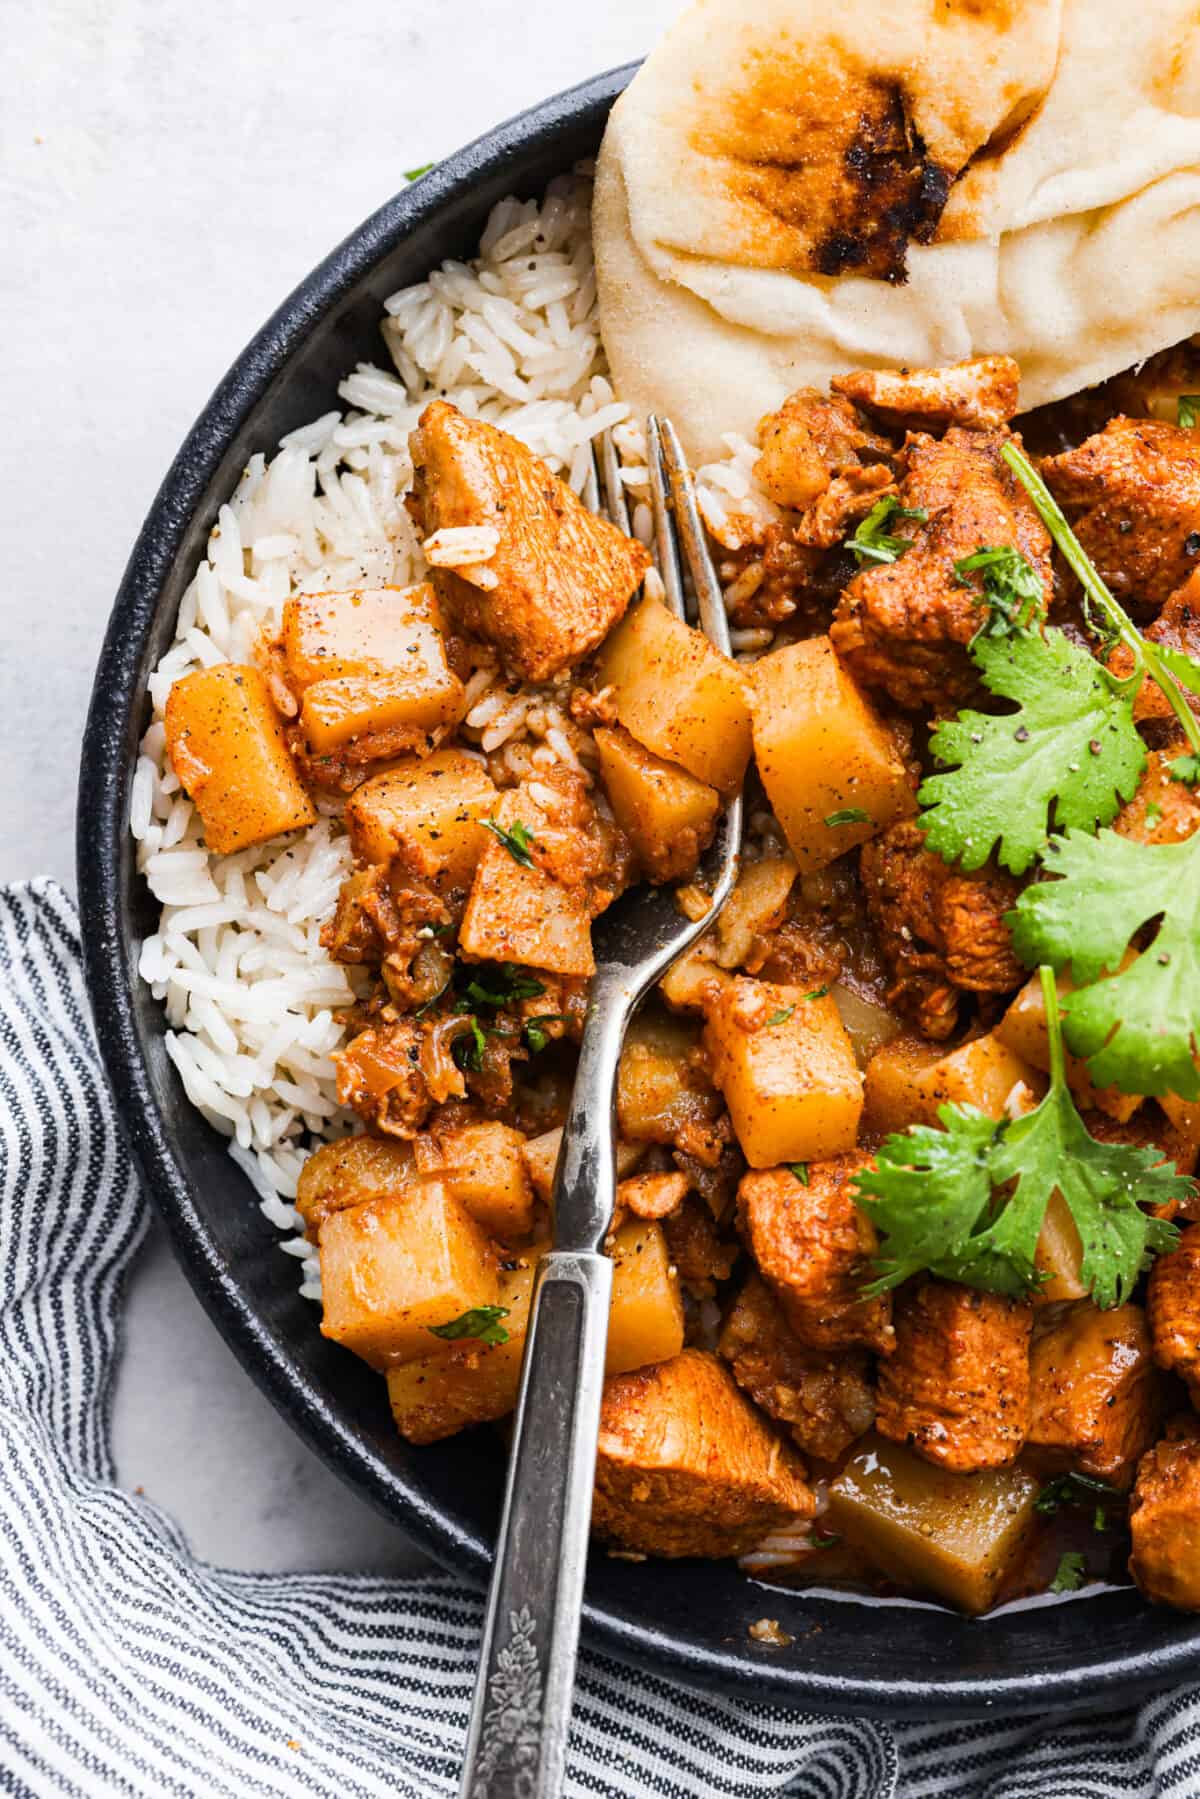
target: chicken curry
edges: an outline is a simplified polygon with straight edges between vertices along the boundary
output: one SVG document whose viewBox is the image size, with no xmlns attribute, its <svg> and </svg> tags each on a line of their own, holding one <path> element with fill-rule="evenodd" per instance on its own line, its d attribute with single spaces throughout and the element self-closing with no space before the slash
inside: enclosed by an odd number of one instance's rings
<svg viewBox="0 0 1200 1799">
<path fill-rule="evenodd" d="M 592 513 L 515 438 L 435 400 L 413 434 L 411 508 L 431 567 L 418 587 L 295 595 L 253 665 L 206 667 L 176 682 L 165 715 L 171 761 L 220 852 L 340 813 L 357 859 L 323 939 L 357 983 L 337 1084 L 362 1133 L 320 1145 L 304 1165 L 297 1204 L 320 1254 L 324 1333 L 381 1371 L 399 1431 L 420 1445 L 510 1414 L 593 963 L 590 922 L 634 881 L 670 882 L 693 917 L 708 904 L 696 871 L 724 800 L 744 783 L 750 822 L 737 892 L 634 1023 L 620 1065 L 613 1301 L 594 1506 L 596 1534 L 620 1555 L 745 1557 L 748 1569 L 923 1593 L 972 1613 L 1036 1586 L 1064 1591 L 1127 1566 L 1148 1599 L 1200 1610 L 1200 1209 L 1192 1179 L 1200 1136 L 1195 1027 L 1200 1011 L 1200 445 L 1197 353 L 1187 345 L 1104 387 L 1019 421 L 1017 365 L 998 356 L 937 370 L 861 371 L 795 395 L 760 425 L 757 481 L 775 510 L 769 531 L 716 553 L 734 627 L 771 640 L 758 659 L 728 660 L 664 604 L 647 549 Z M 586 758 L 541 751 L 519 775 L 458 734 L 476 675 L 499 666 L 513 694 L 550 692 L 590 744 Z"/>
</svg>

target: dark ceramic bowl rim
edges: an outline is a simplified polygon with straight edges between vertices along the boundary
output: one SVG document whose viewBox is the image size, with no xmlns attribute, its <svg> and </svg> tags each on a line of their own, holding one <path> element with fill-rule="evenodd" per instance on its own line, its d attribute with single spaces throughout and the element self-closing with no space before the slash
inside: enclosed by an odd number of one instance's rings
<svg viewBox="0 0 1200 1799">
<path fill-rule="evenodd" d="M 101 1054 L 145 1180 L 190 1282 L 249 1374 L 321 1457 L 438 1561 L 480 1583 L 486 1577 L 489 1546 L 423 1493 L 421 1483 L 386 1466 L 272 1336 L 235 1282 L 206 1225 L 150 1079 L 145 1037 L 136 1023 L 135 982 L 122 882 L 132 768 L 131 733 L 145 703 L 141 669 L 169 571 L 197 509 L 205 504 L 222 458 L 307 336 L 412 231 L 465 193 L 486 173 L 520 169 L 536 146 L 542 155 L 558 130 L 601 122 L 635 67 L 629 64 L 545 101 L 456 153 L 372 214 L 287 298 L 230 369 L 191 430 L 153 502 L 119 589 L 100 658 L 84 739 L 79 792 L 77 867 L 85 962 Z M 1038 1670 L 1014 1665 L 1015 1657 L 957 1656 L 962 1631 L 987 1631 L 943 1613 L 946 1649 L 935 1678 L 907 1675 L 901 1612 L 836 1601 L 816 1630 L 837 1631 L 840 1617 L 863 1644 L 863 1671 L 822 1667 L 820 1643 L 802 1667 L 746 1641 L 744 1617 L 794 1608 L 796 1596 L 753 1587 L 752 1609 L 722 1638 L 719 1626 L 682 1632 L 655 1626 L 652 1609 L 589 1603 L 584 1614 L 591 1642 L 662 1672 L 673 1672 L 741 1696 L 877 1716 L 994 1715 L 1016 1711 L 1090 1708 L 1190 1674 L 1200 1663 L 1200 1623 L 1140 1608 L 1162 1627 L 1141 1629 L 1135 1649 L 1105 1653 L 1105 1620 L 1129 1619 L 1130 1595 L 1110 1592 L 1054 1610 L 1052 1629 L 1076 1638 L 1064 1660 Z M 867 1647 L 876 1631 L 895 1650 L 882 1660 Z"/>
</svg>

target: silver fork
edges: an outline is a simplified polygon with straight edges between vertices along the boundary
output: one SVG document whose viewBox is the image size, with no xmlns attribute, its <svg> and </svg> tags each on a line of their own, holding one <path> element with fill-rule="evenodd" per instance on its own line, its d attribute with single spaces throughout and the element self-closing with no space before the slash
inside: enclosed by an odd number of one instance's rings
<svg viewBox="0 0 1200 1799">
<path fill-rule="evenodd" d="M 577 1074 L 554 1179 L 554 1247 L 540 1262 L 534 1290 L 502 1513 L 460 1789 L 463 1799 L 558 1799 L 563 1783 L 585 1575 L 613 1266 L 602 1249 L 613 1218 L 616 1186 L 614 1112 L 618 1060 L 629 1020 L 654 983 L 713 922 L 736 880 L 741 834 L 741 794 L 728 801 L 699 874 L 713 901 L 697 922 L 682 917 L 669 890 L 639 886 L 599 917 L 593 931 L 597 966 L 583 1032 Z M 730 654 L 728 623 L 680 444 L 670 421 L 649 419 L 648 451 L 657 544 L 668 606 L 685 616 L 681 545 L 706 634 L 718 649 Z M 629 520 L 615 447 L 606 433 L 600 447 L 604 505 L 594 464 L 583 498 L 627 532 Z"/>
</svg>

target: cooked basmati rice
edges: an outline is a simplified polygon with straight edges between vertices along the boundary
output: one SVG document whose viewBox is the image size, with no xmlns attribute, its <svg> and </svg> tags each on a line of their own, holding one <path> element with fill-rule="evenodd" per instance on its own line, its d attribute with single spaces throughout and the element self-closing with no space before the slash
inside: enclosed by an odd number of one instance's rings
<svg viewBox="0 0 1200 1799">
<path fill-rule="evenodd" d="M 632 505 L 632 528 L 644 543 L 652 540 L 644 432 L 608 382 L 599 332 L 589 222 L 590 180 L 580 173 L 553 180 L 540 202 L 504 199 L 492 210 L 474 263 L 451 262 L 385 301 L 382 335 L 395 372 L 361 363 L 338 387 L 347 410 L 330 412 L 284 437 L 273 457 L 252 456 L 231 499 L 221 507 L 203 559 L 181 603 L 174 641 L 148 682 L 154 718 L 143 739 L 132 783 L 130 817 L 140 869 L 162 909 L 157 930 L 142 945 L 139 970 L 167 1011 L 166 1047 L 191 1101 L 229 1142 L 269 1221 L 288 1235 L 281 1247 L 302 1262 L 302 1294 L 319 1298 L 319 1269 L 293 1204 L 300 1167 L 313 1142 L 345 1133 L 353 1119 L 338 1105 L 331 1053 L 343 1039 L 336 1015 L 354 1000 L 356 972 L 328 960 L 319 936 L 353 860 L 338 817 L 325 816 L 310 830 L 224 857 L 207 851 L 197 814 L 166 759 L 163 711 L 172 683 L 197 667 L 252 659 L 261 630 L 278 625 L 291 593 L 411 583 L 437 562 L 485 586 L 498 539 L 490 527 L 443 530 L 422 544 L 402 502 L 413 478 L 407 438 L 425 404 L 439 396 L 517 436 L 579 492 L 592 469 L 592 439 L 612 427 Z M 460 738 L 508 782 L 560 760 L 586 773 L 596 757 L 589 736 L 565 713 L 566 684 L 513 687 L 496 667 L 472 677 Z M 777 513 L 753 483 L 754 446 L 731 436 L 728 459 L 699 471 L 699 502 L 716 539 L 729 551 L 757 541 Z M 740 632 L 738 651 L 761 652 L 771 633 Z"/>
</svg>

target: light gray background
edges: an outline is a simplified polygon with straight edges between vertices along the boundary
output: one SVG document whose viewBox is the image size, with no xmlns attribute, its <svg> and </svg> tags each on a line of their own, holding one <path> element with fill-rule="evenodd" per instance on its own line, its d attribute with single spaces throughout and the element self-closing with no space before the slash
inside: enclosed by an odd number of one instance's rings
<svg viewBox="0 0 1200 1799">
<path fill-rule="evenodd" d="M 400 185 L 400 172 L 444 154 L 540 97 L 642 53 L 677 7 L 674 0 L 339 0 L 6 0 L 0 9 L 4 72 L 0 94 L 0 482 L 7 549 L 0 577 L 0 881 L 50 873 L 73 890 L 73 806 L 80 734 L 93 666 L 114 590 L 142 517 L 178 443 L 226 367 L 274 306 L 329 248 Z M 173 1512 L 205 1559 L 247 1568 L 397 1568 L 417 1561 L 400 1536 L 348 1493 L 283 1424 L 232 1359 L 156 1235 L 142 1259 L 132 1288 L 115 1426 L 121 1478 Z"/>
</svg>

